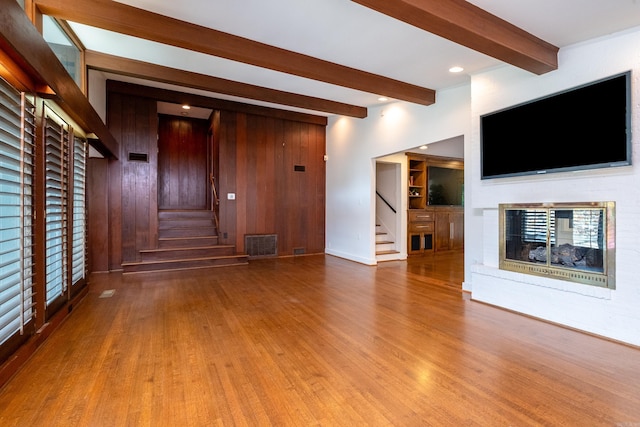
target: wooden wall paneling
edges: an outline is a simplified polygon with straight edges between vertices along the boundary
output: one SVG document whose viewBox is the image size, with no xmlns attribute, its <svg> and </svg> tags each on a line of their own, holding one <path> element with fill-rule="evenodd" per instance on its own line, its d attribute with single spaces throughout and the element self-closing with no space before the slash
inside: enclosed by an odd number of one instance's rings
<svg viewBox="0 0 640 427">
<path fill-rule="evenodd" d="M 220 242 L 236 245 L 238 251 L 244 251 L 244 234 L 269 234 L 274 233 L 278 235 L 278 254 L 282 256 L 292 255 L 295 248 L 301 248 L 307 253 L 320 253 L 324 251 L 324 179 L 325 175 L 324 154 L 324 126 L 240 113 L 221 111 L 215 133 L 218 146 L 219 167 L 220 219 Z M 236 193 L 236 200 L 227 200 L 227 193 Z M 293 170 L 296 165 L 305 167 L 305 172 Z"/>
<path fill-rule="evenodd" d="M 317 233 L 318 227 L 324 228 L 324 221 L 318 222 L 318 211 L 324 211 L 324 205 L 318 204 L 317 189 L 320 180 L 324 181 L 324 167 L 323 154 L 319 154 L 318 146 L 322 144 L 317 135 L 317 126 L 308 126 L 309 132 L 309 147 L 308 152 L 311 178 L 308 189 L 308 200 L 310 208 L 306 233 L 308 244 L 308 253 L 318 253 L 324 251 L 324 245 L 319 243 Z"/>
<path fill-rule="evenodd" d="M 136 231 L 135 226 L 135 194 L 136 186 L 135 173 L 128 161 L 127 158 L 129 152 L 137 152 L 136 141 L 135 116 L 135 99 L 130 103 L 124 102 L 120 111 L 122 115 L 121 143 L 123 151 L 120 162 L 121 163 L 122 191 L 121 197 L 122 203 L 121 208 L 122 220 L 122 262 L 136 261 L 135 240 Z"/>
<path fill-rule="evenodd" d="M 108 192 L 109 207 L 108 212 L 109 242 L 109 270 L 120 270 L 122 262 L 122 237 L 123 233 L 122 222 L 122 162 L 111 158 L 108 162 L 108 175 L 109 179 Z M 119 143 L 119 151 L 117 155 L 121 160 L 125 154 L 125 149 L 122 144 L 123 124 L 123 115 L 121 112 L 124 107 L 124 102 L 123 95 L 116 93 L 108 93 L 107 98 L 107 120 L 109 129 Z"/>
<path fill-rule="evenodd" d="M 210 118 L 210 132 L 211 134 L 209 142 L 211 168 L 210 173 L 213 173 L 216 190 L 219 192 L 219 153 L 220 131 L 220 111 L 214 111 Z M 208 197 L 213 197 L 210 187 Z M 215 207 L 217 213 L 219 214 L 218 207 Z M 214 202 L 212 198 L 210 202 Z M 220 195 L 218 192 L 218 198 Z"/>
<path fill-rule="evenodd" d="M 120 195 L 121 205 L 119 211 L 113 203 L 109 211 L 121 222 L 121 257 L 118 269 L 123 262 L 139 261 L 139 250 L 157 247 L 157 112 L 156 101 L 144 98 L 133 97 L 121 94 L 112 94 L 108 98 L 109 126 L 112 132 L 119 135 L 122 156 L 114 165 L 112 186 L 121 184 L 122 191 Z M 129 153 L 147 154 L 148 162 L 129 161 L 128 157 Z M 114 172 L 123 180 L 118 183 Z"/>
<path fill-rule="evenodd" d="M 262 204 L 263 208 L 261 219 L 258 223 L 258 227 L 263 227 L 262 229 L 267 234 L 276 233 L 276 226 L 277 218 L 279 218 L 277 210 L 278 209 L 276 192 L 277 188 L 276 183 L 277 163 L 277 146 L 280 140 L 278 139 L 276 129 L 280 129 L 277 125 L 282 122 L 282 120 L 270 118 L 265 118 L 265 123 L 264 134 L 262 137 L 264 142 L 262 151 L 262 155 L 265 160 L 262 165 L 260 173 L 265 178 L 261 184 L 261 190 L 266 196 Z"/>
<path fill-rule="evenodd" d="M 146 120 L 148 124 L 148 177 L 149 187 L 145 193 L 148 197 L 149 202 L 147 211 L 148 225 L 148 239 L 146 243 L 147 247 L 142 247 L 139 249 L 150 248 L 158 248 L 158 200 L 157 177 L 157 157 L 158 153 L 157 144 L 158 119 L 157 110 L 157 103 L 154 99 L 145 103 L 147 110 Z"/>
<path fill-rule="evenodd" d="M 314 253 L 312 232 L 316 225 L 313 223 L 315 205 L 314 201 L 315 197 L 313 189 L 317 171 L 316 161 L 311 154 L 310 150 L 315 145 L 311 138 L 311 133 L 312 127 L 307 124 L 301 124 L 300 139 L 300 164 L 305 166 L 305 172 L 300 173 L 301 179 L 299 190 L 301 204 L 305 205 L 305 213 L 304 218 L 301 218 L 299 231 L 298 242 L 295 247 L 303 249 L 305 253 Z"/>
<path fill-rule="evenodd" d="M 166 118 L 166 116 L 161 115 L 159 119 L 158 134 L 158 176 L 159 208 L 164 209 L 171 206 L 171 194 L 177 194 L 177 188 L 174 192 L 171 179 L 172 175 L 171 173 L 171 146 L 168 136 L 172 134 L 172 126 L 176 123 Z"/>
<path fill-rule="evenodd" d="M 258 227 L 258 218 L 263 211 L 262 202 L 264 198 L 264 192 L 259 188 L 260 183 L 264 181 L 265 176 L 261 174 L 259 169 L 265 160 L 260 158 L 259 151 L 263 144 L 262 139 L 264 132 L 263 123 L 260 117 L 256 116 L 247 116 L 246 141 L 246 148 L 245 152 L 246 160 L 246 186 L 245 190 L 246 194 L 246 203 L 245 207 L 247 216 L 245 233 L 250 234 L 256 234 L 260 230 L 264 230 L 264 227 Z M 244 236 L 240 236 L 242 239 L 244 248 Z"/>
<path fill-rule="evenodd" d="M 315 129 L 311 126 L 305 126 L 306 129 L 305 133 L 307 140 L 306 157 L 307 169 L 308 173 L 307 180 L 307 189 L 305 193 L 305 199 L 308 206 L 309 212 L 306 219 L 305 230 L 306 249 L 307 253 L 316 253 L 317 249 L 316 247 L 314 231 L 318 225 L 315 222 L 317 210 L 315 188 L 319 170 L 319 164 L 315 154 L 316 150 L 317 141 L 315 137 Z"/>
<path fill-rule="evenodd" d="M 285 216 L 285 212 L 287 208 L 287 203 L 286 196 L 287 192 L 286 185 L 286 174 L 288 170 L 287 155 L 286 157 L 287 144 L 285 136 L 285 120 L 274 120 L 273 124 L 274 152 L 273 196 L 275 218 L 273 231 L 278 235 L 278 255 L 284 255 L 286 246 L 285 234 L 287 218 Z"/>
<path fill-rule="evenodd" d="M 282 128 L 282 162 L 278 174 L 279 178 L 282 180 L 278 189 L 278 207 L 279 211 L 278 232 L 278 251 L 279 255 L 287 255 L 291 254 L 292 237 L 291 230 L 292 226 L 290 214 L 292 210 L 291 201 L 291 195 L 296 189 L 292 186 L 293 166 L 293 155 L 292 150 L 294 143 L 290 134 L 290 122 L 284 121 Z"/>
<path fill-rule="evenodd" d="M 267 137 L 272 120 L 264 117 L 254 116 L 252 119 L 253 126 L 251 126 L 252 140 L 255 141 L 253 152 L 254 152 L 254 157 L 252 161 L 255 165 L 255 185 L 254 187 L 256 199 L 252 214 L 256 217 L 252 224 L 255 230 L 263 230 L 263 233 L 267 233 L 269 228 L 266 221 L 268 200 L 274 197 L 270 192 L 273 187 L 266 184 L 272 179 L 267 173 L 267 165 L 270 161 L 267 155 L 267 146 L 268 142 Z"/>
<path fill-rule="evenodd" d="M 206 153 L 207 151 L 207 121 L 200 119 L 190 121 L 193 141 L 191 153 L 191 158 L 189 164 L 198 172 L 190 177 L 196 181 L 189 184 L 190 188 L 198 189 L 195 192 L 189 191 L 189 194 L 192 198 L 189 204 L 191 206 L 198 206 L 206 209 L 208 205 L 208 199 L 207 195 L 209 192 L 208 169 Z"/>
<path fill-rule="evenodd" d="M 296 147 L 294 147 L 294 166 L 300 166 L 304 167 L 304 172 L 295 172 L 293 176 L 295 191 L 292 202 L 299 214 L 295 216 L 295 222 L 296 226 L 294 231 L 291 252 L 292 254 L 297 249 L 307 253 L 309 250 L 309 241 L 307 225 L 307 219 L 310 213 L 309 198 L 313 198 L 313 194 L 310 190 L 311 174 L 313 174 L 313 166 L 309 164 L 309 126 L 302 123 L 296 123 L 292 126 L 296 141 Z"/>
<path fill-rule="evenodd" d="M 289 153 L 289 158 L 290 162 L 288 166 L 287 177 L 289 181 L 287 199 L 287 210 L 286 215 L 288 219 L 287 238 L 287 255 L 292 255 L 294 248 L 298 246 L 301 242 L 298 241 L 300 235 L 302 219 L 307 215 L 306 207 L 300 203 L 301 191 L 301 181 L 307 172 L 296 172 L 293 167 L 300 166 L 300 131 L 301 127 L 299 122 L 286 122 Z"/>
<path fill-rule="evenodd" d="M 227 199 L 227 193 L 236 191 L 236 113 L 224 111 L 220 113 L 219 140 L 219 181 L 220 203 L 220 220 L 221 228 L 219 241 L 226 244 L 236 243 L 236 201 Z"/>
<path fill-rule="evenodd" d="M 88 241 L 90 244 L 88 248 L 88 257 L 89 271 L 98 272 L 105 272 L 109 271 L 109 233 L 110 227 L 106 227 L 105 224 L 109 224 L 109 199 L 108 195 L 109 171 L 109 161 L 105 158 L 89 158 L 87 165 L 87 227 Z"/>
<path fill-rule="evenodd" d="M 214 147 L 212 153 L 219 195 L 220 243 L 235 244 L 239 252 L 244 252 L 244 234 L 278 234 L 278 254 L 283 256 L 292 255 L 295 249 L 301 249 L 306 253 L 320 253 L 324 251 L 325 179 L 325 125 L 307 121 L 287 120 L 279 117 L 222 110 L 215 113 L 211 120 Z M 122 262 L 138 261 L 139 250 L 157 247 L 158 166 L 165 167 L 163 158 L 157 158 L 158 138 L 164 131 L 158 120 L 156 100 L 137 94 L 133 95 L 111 90 L 108 95 L 109 128 L 119 137 L 121 148 L 120 161 L 109 161 L 110 196 L 109 223 L 113 238 L 110 244 L 110 269 L 120 268 Z M 175 170 L 174 164 L 169 164 L 171 180 L 171 192 L 182 196 L 189 192 L 184 189 L 197 186 L 199 181 L 181 181 L 182 172 Z M 207 169 L 206 147 L 184 149 L 189 167 L 193 169 L 196 161 L 201 161 L 203 170 Z M 177 128 L 176 132 L 188 139 L 201 134 L 203 144 L 207 143 L 208 121 L 202 121 L 202 128 Z M 129 153 L 147 153 L 149 162 L 128 161 Z M 202 181 L 205 196 L 209 191 L 205 171 Z M 228 193 L 235 193 L 236 200 L 227 199 Z M 304 167 L 304 171 L 296 171 L 295 166 Z M 208 195 L 197 199 L 207 200 Z"/>
<path fill-rule="evenodd" d="M 134 238 L 133 257 L 129 260 L 140 260 L 138 249 L 146 249 L 151 247 L 149 234 L 150 228 L 150 219 L 149 215 L 151 208 L 151 203 L 149 191 L 152 184 L 150 177 L 151 172 L 150 162 L 129 161 L 129 159 L 123 159 L 126 165 L 129 169 L 129 173 L 124 173 L 130 183 L 129 188 L 134 187 L 135 189 L 133 195 L 128 194 L 133 210 L 134 220 L 133 227 L 135 239 Z M 136 99 L 136 123 L 134 124 L 136 131 L 136 136 L 134 140 L 134 150 L 138 153 L 145 153 L 148 157 L 151 148 L 148 135 L 153 134 L 154 129 L 149 126 L 147 112 L 147 102 L 143 99 Z M 130 217 L 125 217 L 125 221 L 130 220 Z"/>
<path fill-rule="evenodd" d="M 235 161 L 236 171 L 236 197 L 235 201 L 230 201 L 236 204 L 236 236 L 235 244 L 238 251 L 244 252 L 244 236 L 247 231 L 247 191 L 248 187 L 247 176 L 248 167 L 247 162 L 247 114 L 242 113 L 238 113 L 236 125 L 236 157 Z"/>
<path fill-rule="evenodd" d="M 315 184 L 315 199 L 316 203 L 314 223 L 315 222 L 314 234 L 315 238 L 315 245 L 317 252 L 324 253 L 325 249 L 325 237 L 326 215 L 325 207 L 326 205 L 326 162 L 324 159 L 326 152 L 326 133 L 325 126 L 314 126 L 315 132 L 315 160 L 318 166 L 317 178 Z"/>
<path fill-rule="evenodd" d="M 310 201 L 313 207 L 310 217 L 312 221 L 312 225 L 307 232 L 310 240 L 310 250 L 314 253 L 324 253 L 324 191 L 325 171 L 324 152 L 325 154 L 324 139 L 318 131 L 318 126 L 310 126 L 310 136 L 312 143 L 309 153 L 311 157 L 314 170 L 314 180 L 310 185 Z"/>
</svg>

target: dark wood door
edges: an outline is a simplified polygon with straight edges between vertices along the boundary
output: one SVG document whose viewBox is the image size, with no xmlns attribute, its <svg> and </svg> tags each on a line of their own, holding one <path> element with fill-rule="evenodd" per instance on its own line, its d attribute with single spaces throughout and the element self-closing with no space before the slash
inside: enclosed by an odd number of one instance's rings
<svg viewBox="0 0 640 427">
<path fill-rule="evenodd" d="M 208 205 L 209 183 L 208 178 L 207 145 L 207 136 L 208 124 L 207 120 L 185 118 L 174 116 L 160 115 L 159 121 L 158 148 L 158 205 L 160 209 L 206 209 Z"/>
</svg>

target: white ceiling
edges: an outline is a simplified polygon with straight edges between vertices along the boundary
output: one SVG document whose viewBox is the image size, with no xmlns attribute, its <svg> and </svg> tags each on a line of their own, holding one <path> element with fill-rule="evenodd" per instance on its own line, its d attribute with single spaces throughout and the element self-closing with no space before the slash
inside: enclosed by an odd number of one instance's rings
<svg viewBox="0 0 640 427">
<path fill-rule="evenodd" d="M 436 90 L 467 83 L 470 74 L 504 63 L 426 32 L 348 0 L 147 0 L 121 0 L 122 3 L 325 60 Z M 379 105 L 378 94 L 358 91 L 207 55 L 72 23 L 72 27 L 87 49 L 255 85 L 367 107 Z M 474 4 L 560 48 L 634 27 L 640 26 L 640 0 L 471 0 Z M 261 105 L 278 106 L 273 104 L 121 77 L 111 74 L 106 77 Z M 455 65 L 463 66 L 465 70 L 462 74 L 450 74 L 447 69 Z"/>
</svg>

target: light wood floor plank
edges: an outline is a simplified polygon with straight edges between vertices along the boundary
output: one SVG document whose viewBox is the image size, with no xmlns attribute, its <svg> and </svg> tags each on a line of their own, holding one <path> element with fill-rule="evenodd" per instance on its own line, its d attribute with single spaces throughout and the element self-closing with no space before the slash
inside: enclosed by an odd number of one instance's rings
<svg viewBox="0 0 640 427">
<path fill-rule="evenodd" d="M 381 426 L 613 426 L 640 427 L 640 350 L 472 301 L 461 289 L 462 254 L 446 254 L 369 267 L 326 255 L 252 261 L 249 265 L 161 274 L 104 274 L 91 276 L 89 294 L 12 380 L 0 390 L 0 426 Z M 103 290 L 116 289 L 112 298 L 99 298 Z"/>
</svg>

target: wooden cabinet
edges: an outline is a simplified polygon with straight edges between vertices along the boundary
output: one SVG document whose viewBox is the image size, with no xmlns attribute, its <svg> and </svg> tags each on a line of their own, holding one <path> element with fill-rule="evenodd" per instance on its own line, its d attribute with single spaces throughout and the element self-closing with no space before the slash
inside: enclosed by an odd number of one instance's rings
<svg viewBox="0 0 640 427">
<path fill-rule="evenodd" d="M 457 250 L 464 248 L 464 216 L 462 207 L 451 207 L 436 208 L 435 216 L 435 251 Z"/>
<path fill-rule="evenodd" d="M 434 206 L 436 207 L 419 210 L 409 210 L 408 215 L 408 255 L 418 255 L 433 252 L 455 250 L 461 250 L 464 246 L 464 218 L 463 207 L 459 206 Z"/>
<path fill-rule="evenodd" d="M 415 255 L 433 251 L 434 247 L 434 237 L 435 225 L 434 220 L 435 218 L 433 210 L 409 210 L 408 217 L 408 254 Z"/>
<path fill-rule="evenodd" d="M 444 183 L 445 191 L 442 193 L 442 181 L 429 178 L 430 170 L 436 172 L 442 177 L 442 170 L 453 170 L 458 171 L 458 176 L 462 176 L 463 164 L 462 160 L 432 156 L 425 156 L 408 153 L 408 223 L 407 242 L 409 255 L 419 255 L 438 251 L 461 250 L 464 246 L 464 216 L 462 204 L 462 193 L 463 183 L 458 180 Z M 446 205 L 436 204 L 444 198 L 448 199 L 455 198 L 459 205 Z M 430 186 L 439 187 L 440 194 L 430 194 Z"/>
</svg>

